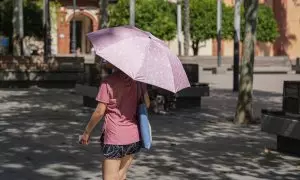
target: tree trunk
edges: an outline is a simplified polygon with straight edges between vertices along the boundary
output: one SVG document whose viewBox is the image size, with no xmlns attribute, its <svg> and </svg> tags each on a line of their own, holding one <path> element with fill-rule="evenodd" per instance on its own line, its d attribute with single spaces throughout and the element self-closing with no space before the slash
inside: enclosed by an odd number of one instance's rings
<svg viewBox="0 0 300 180">
<path fill-rule="evenodd" d="M 99 29 L 103 29 L 108 27 L 108 0 L 99 0 L 100 11 L 100 15 L 99 19 L 100 19 Z M 96 57 L 96 61 L 99 58 L 101 60 L 99 72 L 100 74 L 100 80 L 103 80 L 106 76 L 107 78 L 108 72 L 104 67 L 102 63 L 103 62 L 101 57 L 97 56 Z"/>
<path fill-rule="evenodd" d="M 189 0 L 184 0 L 184 55 L 187 56 L 188 56 L 189 52 L 190 44 L 189 46 L 190 32 L 190 20 L 189 13 L 190 15 L 189 4 Z"/>
<path fill-rule="evenodd" d="M 12 21 L 13 27 L 13 55 L 16 56 L 21 56 L 23 53 L 23 14 L 23 0 L 13 0 L 13 17 Z"/>
<path fill-rule="evenodd" d="M 234 53 L 233 51 L 234 56 L 233 61 L 234 59 L 233 76 L 233 90 L 234 92 L 238 92 L 239 86 L 239 71 L 240 53 L 240 15 L 241 8 L 240 8 L 242 1 L 243 0 L 235 0 L 234 21 Z"/>
<path fill-rule="evenodd" d="M 253 106 L 252 102 L 253 86 L 253 71 L 255 51 L 256 35 L 257 14 L 258 8 L 258 0 L 248 0 L 244 2 L 245 14 L 245 23 L 246 21 L 245 30 L 245 37 L 243 47 L 244 54 L 243 55 L 240 80 L 238 101 L 236 111 L 235 120 L 234 120 L 236 124 L 247 124 L 253 121 Z"/>
<path fill-rule="evenodd" d="M 221 46 L 222 42 L 222 0 L 218 0 L 217 3 L 217 57 L 218 55 L 217 59 L 217 63 L 218 67 L 221 67 L 222 65 L 222 59 L 221 55 L 222 56 L 221 52 L 222 44 Z"/>
<path fill-rule="evenodd" d="M 99 18 L 100 20 L 100 27 L 99 29 L 107 28 L 108 26 L 108 8 L 107 10 L 108 6 L 108 0 L 100 0 L 99 3 L 100 8 L 99 8 L 100 10 L 100 14 L 99 12 L 100 16 Z"/>
<path fill-rule="evenodd" d="M 44 37 L 44 59 L 47 63 L 49 56 L 51 56 L 51 30 L 50 13 L 50 5 L 49 0 L 44 0 L 44 15 L 43 19 Z"/>
<path fill-rule="evenodd" d="M 198 55 L 199 47 L 199 41 L 197 40 L 193 41 L 192 40 L 192 44 L 193 52 L 194 56 L 197 56 Z"/>
<path fill-rule="evenodd" d="M 181 38 L 182 34 L 182 14 L 181 10 L 182 12 L 181 0 L 177 0 L 177 31 L 178 47 L 178 56 L 182 56 L 182 36 Z"/>
</svg>

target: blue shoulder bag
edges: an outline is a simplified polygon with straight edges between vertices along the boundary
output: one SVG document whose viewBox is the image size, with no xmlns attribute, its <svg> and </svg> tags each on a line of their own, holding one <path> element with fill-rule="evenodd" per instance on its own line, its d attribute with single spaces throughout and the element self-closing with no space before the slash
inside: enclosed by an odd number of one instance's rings
<svg viewBox="0 0 300 180">
<path fill-rule="evenodd" d="M 152 135 L 151 126 L 148 118 L 148 114 L 147 107 L 144 100 L 144 95 L 141 89 L 142 89 L 139 82 L 137 82 L 137 96 L 138 103 L 137 116 L 139 124 L 139 129 L 143 147 L 144 148 L 148 150 L 151 148 L 152 140 Z M 140 92 L 142 93 L 139 93 Z"/>
</svg>

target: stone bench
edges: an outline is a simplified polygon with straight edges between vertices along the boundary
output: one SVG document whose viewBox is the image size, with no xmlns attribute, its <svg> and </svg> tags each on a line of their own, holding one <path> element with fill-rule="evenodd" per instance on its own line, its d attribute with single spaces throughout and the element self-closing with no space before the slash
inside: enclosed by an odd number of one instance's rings
<svg viewBox="0 0 300 180">
<path fill-rule="evenodd" d="M 300 66 L 298 67 L 293 68 L 293 70 L 294 70 L 296 74 L 300 74 Z"/>
<path fill-rule="evenodd" d="M 282 111 L 272 111 L 262 110 L 262 119 L 261 130 L 270 134 L 275 134 L 277 137 L 277 150 L 283 152 L 291 153 L 293 154 L 300 155 L 300 117 L 294 116 L 289 115 Z"/>
<path fill-rule="evenodd" d="M 95 86 L 85 85 L 87 84 L 81 84 L 77 83 L 75 86 L 76 95 L 77 93 L 83 97 L 83 105 L 87 107 L 90 107 L 95 108 L 97 105 L 97 101 L 95 99 L 97 95 L 98 91 L 99 88 Z"/>
<path fill-rule="evenodd" d="M 15 70 L 9 71 L 10 70 L 6 71 L 0 71 L 0 80 L 3 81 L 23 81 L 21 80 L 28 81 L 68 81 L 73 80 L 71 81 L 76 81 L 79 79 L 78 75 L 81 74 L 77 72 L 77 71 L 73 73 L 71 72 L 55 71 L 24 71 L 13 71 Z"/>
<path fill-rule="evenodd" d="M 288 58 L 289 57 L 281 56 L 276 56 L 272 57 L 256 57 L 254 67 L 254 73 L 277 73 L 275 74 L 282 73 L 287 73 L 291 71 L 292 69 L 292 65 Z"/>
<path fill-rule="evenodd" d="M 215 56 L 181 56 L 179 58 L 183 64 L 196 64 L 198 65 L 200 70 L 211 70 L 217 67 L 217 57 Z M 232 67 L 233 59 L 234 58 L 230 57 L 225 56 L 227 57 L 222 57 L 222 66 L 228 69 L 229 69 Z"/>
<path fill-rule="evenodd" d="M 292 66 L 292 68 L 295 72 L 296 74 L 300 74 L 300 58 L 297 58 L 296 61 L 295 65 Z"/>
<path fill-rule="evenodd" d="M 200 82 L 197 86 L 195 85 L 190 88 L 185 89 L 181 91 L 176 94 L 171 93 L 161 89 L 160 89 L 154 93 L 156 93 L 166 97 L 171 95 L 172 96 L 173 95 L 175 99 L 175 104 L 176 108 L 202 107 L 201 106 L 201 97 L 205 96 L 209 96 L 209 87 L 207 83 L 200 84 Z M 76 93 L 83 96 L 83 101 L 85 106 L 90 107 L 96 107 L 97 101 L 96 103 L 95 98 L 97 95 L 98 91 L 98 87 L 81 84 L 77 83 L 75 87 Z M 149 92 L 150 91 L 154 92 L 150 88 Z M 165 98 L 168 99 L 170 98 Z"/>
<path fill-rule="evenodd" d="M 82 76 L 82 74 L 77 72 L 66 72 L 58 71 L 54 72 L 54 71 L 50 72 L 44 71 L 33 71 L 29 72 L 13 71 L 0 71 L 0 87 L 3 88 L 15 87 L 20 87 L 24 88 L 36 85 L 42 87 L 64 88 L 74 88 L 76 83 Z"/>
<path fill-rule="evenodd" d="M 199 77 L 201 72 L 198 68 L 198 65 L 192 64 L 183 64 L 192 87 L 185 89 L 174 95 L 174 94 L 162 89 L 150 86 L 149 92 L 151 99 L 156 99 L 156 96 L 159 95 L 164 99 L 163 102 L 167 104 L 165 107 L 170 106 L 175 106 L 179 108 L 188 107 L 201 107 L 201 97 L 205 96 L 209 96 L 209 88 L 208 84 L 204 83 L 199 83 Z M 90 107 L 95 107 L 96 103 L 98 103 L 94 101 L 98 91 L 98 86 L 91 85 L 92 82 L 88 78 L 80 84 L 78 83 L 75 88 L 77 93 L 83 96 L 83 105 Z M 90 65 L 93 66 L 92 62 Z M 86 69 L 90 70 L 91 68 Z M 87 77 L 90 77 L 88 74 Z"/>
<path fill-rule="evenodd" d="M 262 122 L 261 127 L 262 131 L 272 134 L 275 134 L 277 137 L 277 148 L 279 151 L 291 153 L 295 154 L 300 155 L 300 81 L 285 81 L 283 91 L 283 109 L 279 111 L 266 110 L 262 109 Z"/>
<path fill-rule="evenodd" d="M 289 67 L 275 67 L 271 66 L 273 67 L 254 67 L 254 73 L 257 74 L 286 74 L 290 72 L 291 72 L 291 68 Z"/>
<path fill-rule="evenodd" d="M 18 87 L 19 85 L 23 86 L 21 87 L 34 85 L 44 84 L 50 87 L 52 83 L 52 85 L 57 87 L 64 86 L 64 83 L 68 87 L 75 87 L 76 82 L 82 78 L 84 69 L 83 65 L 84 59 L 81 57 L 55 57 L 51 58 L 48 62 L 44 62 L 42 57 L 38 56 L 26 57 L 0 56 L 0 87 Z"/>
<path fill-rule="evenodd" d="M 23 71 L 30 70 L 37 70 L 58 71 L 82 71 L 83 69 L 84 58 L 82 57 L 62 56 L 58 56 L 50 58 L 48 62 L 44 62 L 43 57 L 39 56 L 24 57 L 4 56 L 0 56 L 0 70 L 8 70 L 12 71 L 15 70 L 19 70 L 19 69 Z"/>
<path fill-rule="evenodd" d="M 209 85 L 206 83 L 193 83 L 190 88 L 187 88 L 175 94 L 176 100 L 176 108 L 185 108 L 200 107 L 201 109 L 202 101 L 202 97 L 206 97 L 209 96 L 210 92 Z"/>
</svg>

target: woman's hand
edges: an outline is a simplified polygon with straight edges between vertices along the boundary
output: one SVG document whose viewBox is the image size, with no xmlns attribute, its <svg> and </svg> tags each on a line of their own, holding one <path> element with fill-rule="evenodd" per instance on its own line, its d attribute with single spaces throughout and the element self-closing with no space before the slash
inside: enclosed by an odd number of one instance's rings
<svg viewBox="0 0 300 180">
<path fill-rule="evenodd" d="M 84 145 L 88 145 L 89 143 L 89 141 L 90 135 L 85 132 L 84 132 L 81 137 L 79 143 Z"/>
<path fill-rule="evenodd" d="M 84 132 L 80 138 L 79 143 L 85 145 L 87 145 L 89 142 L 90 134 L 96 125 L 104 115 L 106 110 L 106 104 L 102 103 L 98 103 L 98 105 L 96 109 L 92 115 L 92 116 Z"/>
</svg>

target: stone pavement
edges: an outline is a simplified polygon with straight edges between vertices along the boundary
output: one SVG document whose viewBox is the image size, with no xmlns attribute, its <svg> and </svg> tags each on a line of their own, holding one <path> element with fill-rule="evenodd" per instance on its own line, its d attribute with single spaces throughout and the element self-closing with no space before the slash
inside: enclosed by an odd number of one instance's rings
<svg viewBox="0 0 300 180">
<path fill-rule="evenodd" d="M 168 116 L 151 115 L 154 145 L 152 151 L 140 153 L 130 170 L 128 179 L 143 180 L 202 180 L 208 180 L 212 179 L 221 180 L 231 179 L 236 180 L 265 180 L 270 179 L 275 180 L 280 179 L 295 180 L 300 179 L 300 158 L 278 153 L 274 151 L 266 152 L 265 147 L 272 149 L 276 148 L 276 141 L 274 136 L 261 132 L 259 124 L 248 127 L 238 127 L 227 121 L 233 116 L 237 95 L 229 90 L 213 89 L 210 97 L 203 98 L 203 109 L 180 110 Z M 74 94 L 72 90 L 42 89 L 34 87 L 29 89 L 9 90 L 0 90 L 0 180 L 88 180 L 101 179 L 100 163 L 102 159 L 98 142 L 100 127 L 97 127 L 92 139 L 91 145 L 84 147 L 76 143 L 79 134 L 90 117 L 92 110 L 82 107 L 81 97 Z M 256 90 L 254 94 L 255 115 L 259 117 L 260 108 L 281 108 L 281 94 L 277 92 L 271 93 Z"/>
</svg>

